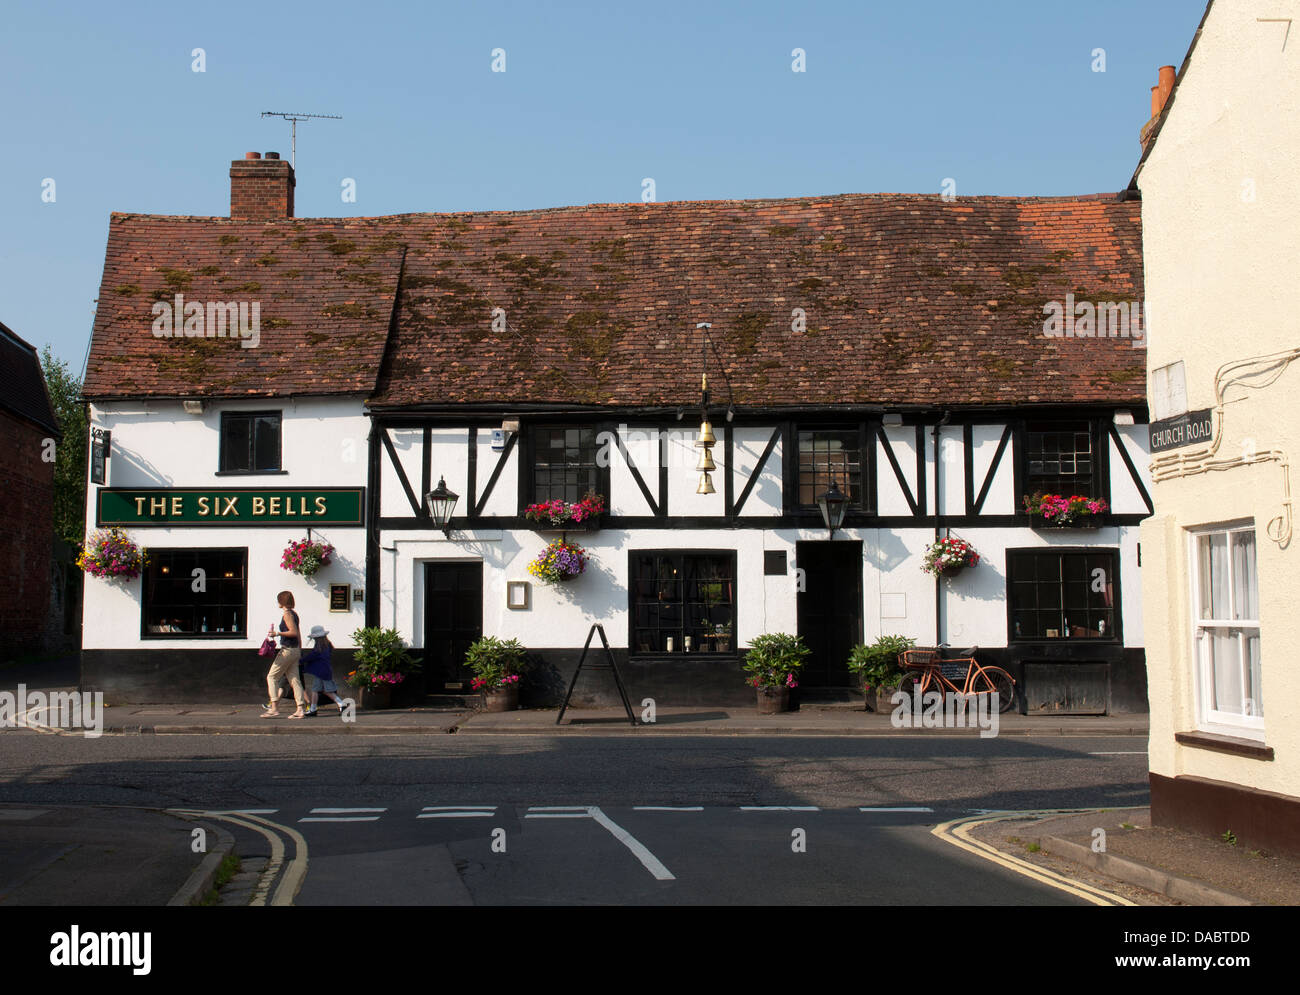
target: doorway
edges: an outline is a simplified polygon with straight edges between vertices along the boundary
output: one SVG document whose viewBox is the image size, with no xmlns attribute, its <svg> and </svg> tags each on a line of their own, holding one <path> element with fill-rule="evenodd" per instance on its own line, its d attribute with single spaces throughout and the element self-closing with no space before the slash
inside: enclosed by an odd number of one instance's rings
<svg viewBox="0 0 1300 995">
<path fill-rule="evenodd" d="M 846 664 L 851 649 L 862 641 L 862 591 L 863 551 L 861 541 L 809 541 L 796 543 L 796 566 L 802 570 L 803 588 L 797 595 L 798 633 L 811 651 L 799 679 L 801 685 L 812 688 L 853 688 L 855 682 Z"/>
<path fill-rule="evenodd" d="M 481 562 L 429 562 L 425 564 L 424 627 L 424 680 L 426 692 L 469 691 L 472 674 L 463 664 L 468 647 L 482 636 L 483 571 Z"/>
</svg>

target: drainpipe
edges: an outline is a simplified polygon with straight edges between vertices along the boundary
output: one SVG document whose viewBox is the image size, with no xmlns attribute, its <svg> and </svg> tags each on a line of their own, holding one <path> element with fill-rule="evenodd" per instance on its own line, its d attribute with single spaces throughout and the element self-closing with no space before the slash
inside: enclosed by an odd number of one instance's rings
<svg viewBox="0 0 1300 995">
<path fill-rule="evenodd" d="M 942 497 L 942 482 L 940 451 L 940 434 L 942 427 L 948 424 L 951 419 L 951 411 L 945 411 L 942 418 L 932 429 L 935 468 L 934 477 L 935 521 L 934 539 L 937 543 L 941 537 Z M 936 573 L 935 578 L 935 644 L 936 648 L 943 643 L 942 606 L 942 576 Z"/>
</svg>

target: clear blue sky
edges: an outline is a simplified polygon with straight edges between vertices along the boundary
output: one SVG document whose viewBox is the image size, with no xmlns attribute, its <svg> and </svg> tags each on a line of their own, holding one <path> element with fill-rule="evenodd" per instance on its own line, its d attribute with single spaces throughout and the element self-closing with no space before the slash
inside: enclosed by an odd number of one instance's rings
<svg viewBox="0 0 1300 995">
<path fill-rule="evenodd" d="M 289 152 L 289 124 L 258 116 L 264 110 L 341 114 L 344 120 L 299 124 L 296 212 L 301 217 L 514 209 L 641 200 L 642 178 L 653 177 L 658 201 L 799 196 L 851 192 L 935 192 L 951 176 L 958 195 L 1058 195 L 1120 190 L 1132 176 L 1158 65 L 1180 65 L 1204 9 L 1204 0 L 1017 0 L 913 2 L 656 0 L 647 2 L 282 3 L 10 2 L 0 42 L 0 319 L 38 348 L 47 343 L 78 373 L 88 344 L 111 211 L 225 216 L 229 209 L 228 163 L 248 150 Z M 356 180 L 357 203 L 341 201 L 343 178 Z M 806 72 L 791 72 L 794 48 L 806 51 Z M 206 72 L 192 72 L 194 48 L 205 49 Z M 505 49 L 506 72 L 492 72 L 492 52 Z M 42 202 L 44 179 L 54 179 L 55 202 Z M 1096 48 L 1105 49 L 1105 72 L 1092 71 Z"/>
</svg>

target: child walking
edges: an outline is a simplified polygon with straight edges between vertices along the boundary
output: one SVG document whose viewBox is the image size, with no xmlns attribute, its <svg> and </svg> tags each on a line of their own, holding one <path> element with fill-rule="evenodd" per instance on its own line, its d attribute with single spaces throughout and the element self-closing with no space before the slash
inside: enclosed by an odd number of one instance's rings
<svg viewBox="0 0 1300 995">
<path fill-rule="evenodd" d="M 322 691 L 335 701 L 342 712 L 344 705 L 343 700 L 337 692 L 337 687 L 332 677 L 331 657 L 333 646 L 327 637 L 328 633 L 322 626 L 316 625 L 308 632 L 313 641 L 313 648 L 302 655 L 301 663 L 306 685 L 308 704 L 304 717 L 316 717 L 318 696 Z"/>
</svg>

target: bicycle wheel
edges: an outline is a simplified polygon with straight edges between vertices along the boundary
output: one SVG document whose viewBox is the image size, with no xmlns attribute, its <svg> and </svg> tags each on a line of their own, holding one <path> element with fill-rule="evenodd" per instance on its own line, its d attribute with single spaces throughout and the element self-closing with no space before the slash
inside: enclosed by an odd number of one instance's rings
<svg viewBox="0 0 1300 995">
<path fill-rule="evenodd" d="M 992 692 L 998 694 L 999 712 L 1005 712 L 1013 708 L 1016 702 L 1015 688 L 1014 681 L 1008 673 L 1000 668 L 994 667 L 982 667 L 975 681 L 977 690 L 982 693 Z"/>
</svg>

